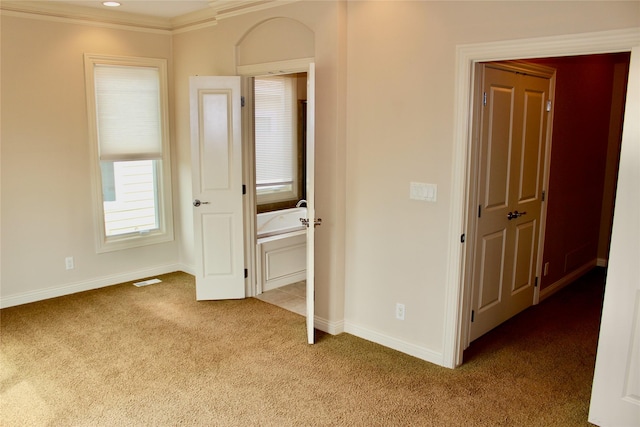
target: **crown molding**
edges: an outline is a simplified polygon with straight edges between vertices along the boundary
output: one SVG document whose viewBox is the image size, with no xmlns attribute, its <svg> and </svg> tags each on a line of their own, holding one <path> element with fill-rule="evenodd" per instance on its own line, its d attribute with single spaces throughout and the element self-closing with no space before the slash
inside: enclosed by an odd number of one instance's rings
<svg viewBox="0 0 640 427">
<path fill-rule="evenodd" d="M 0 14 L 8 16 L 18 16 L 28 18 L 64 22 L 82 23 L 88 25 L 116 28 L 124 28 L 137 31 L 165 33 L 180 33 L 216 25 L 222 19 L 297 2 L 303 0 L 214 0 L 209 3 L 211 8 L 190 13 L 169 19 L 137 14 L 125 13 L 117 11 L 98 9 L 66 3 L 35 1 L 22 1 L 0 0 Z"/>
<path fill-rule="evenodd" d="M 191 31 L 203 28 L 217 25 L 217 14 L 215 9 L 211 8 L 193 12 L 173 18 L 170 21 L 171 29 L 173 33 L 179 33 Z"/>
<path fill-rule="evenodd" d="M 143 15 L 124 13 L 108 10 L 104 10 L 63 3 L 53 2 L 23 1 L 11 1 L 1 0 L 0 5 L 0 12 L 4 15 L 62 22 L 71 22 L 104 27 L 135 29 L 139 31 L 169 33 L 172 29 L 170 20 Z"/>
<path fill-rule="evenodd" d="M 216 14 L 216 18 L 219 20 L 248 13 L 280 6 L 287 4 L 298 2 L 303 0 L 214 0 L 209 3 L 212 10 L 214 10 Z"/>
</svg>

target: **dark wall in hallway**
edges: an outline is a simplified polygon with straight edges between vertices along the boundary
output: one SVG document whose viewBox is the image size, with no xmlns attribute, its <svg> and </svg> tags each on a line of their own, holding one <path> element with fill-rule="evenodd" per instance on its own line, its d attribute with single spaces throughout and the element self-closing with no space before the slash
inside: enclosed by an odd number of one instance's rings
<svg viewBox="0 0 640 427">
<path fill-rule="evenodd" d="M 548 262 L 548 274 L 542 277 L 541 289 L 552 285 L 593 260 L 607 260 L 608 248 L 621 134 L 622 117 L 629 59 L 629 53 L 541 59 L 530 61 L 557 69 L 554 108 L 550 178 L 547 196 L 548 207 L 543 260 L 543 265 Z"/>
</svg>

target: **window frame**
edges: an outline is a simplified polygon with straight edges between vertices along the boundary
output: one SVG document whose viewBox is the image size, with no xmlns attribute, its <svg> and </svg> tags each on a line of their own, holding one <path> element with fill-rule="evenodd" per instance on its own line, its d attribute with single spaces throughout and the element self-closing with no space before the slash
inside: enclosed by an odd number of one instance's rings
<svg viewBox="0 0 640 427">
<path fill-rule="evenodd" d="M 87 111 L 91 161 L 92 194 L 94 213 L 96 253 L 100 253 L 126 249 L 167 242 L 174 241 L 171 183 L 170 140 L 167 60 L 158 58 L 129 57 L 94 54 L 84 54 Z M 140 67 L 154 68 L 158 70 L 159 76 L 161 138 L 162 154 L 161 159 L 156 159 L 156 171 L 158 178 L 155 184 L 157 188 L 156 197 L 158 221 L 158 228 L 153 230 L 129 233 L 111 236 L 106 235 L 101 167 L 100 165 L 94 70 L 97 65 Z"/>
</svg>

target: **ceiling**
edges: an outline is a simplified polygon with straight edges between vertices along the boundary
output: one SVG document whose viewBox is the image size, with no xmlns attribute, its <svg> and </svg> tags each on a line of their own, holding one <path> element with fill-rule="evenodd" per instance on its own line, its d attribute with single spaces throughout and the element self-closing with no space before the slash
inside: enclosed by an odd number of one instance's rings
<svg viewBox="0 0 640 427">
<path fill-rule="evenodd" d="M 0 8 L 3 13 L 24 13 L 38 15 L 49 18 L 77 19 L 81 21 L 102 22 L 109 24 L 122 25 L 161 31 L 184 31 L 189 28 L 213 25 L 221 19 L 246 13 L 295 2 L 301 0 L 118 0 L 122 5 L 118 7 L 107 7 L 102 4 L 103 0 L 0 0 Z"/>
<path fill-rule="evenodd" d="M 48 3 L 65 4 L 70 4 L 76 6 L 88 7 L 105 10 L 138 14 L 163 18 L 174 18 L 192 12 L 209 9 L 211 3 L 215 3 L 215 1 L 203 0 L 168 0 L 164 1 L 152 0 L 119 0 L 122 6 L 116 7 L 106 7 L 102 5 L 102 0 L 44 0 Z M 230 0 L 223 0 L 220 2 L 230 3 Z"/>
</svg>

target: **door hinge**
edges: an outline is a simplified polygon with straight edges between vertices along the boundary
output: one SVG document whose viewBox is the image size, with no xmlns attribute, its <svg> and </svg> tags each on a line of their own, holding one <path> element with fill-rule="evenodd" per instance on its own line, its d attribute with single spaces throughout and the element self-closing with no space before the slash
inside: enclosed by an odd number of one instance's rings
<svg viewBox="0 0 640 427">
<path fill-rule="evenodd" d="M 548 100 L 546 104 L 546 111 L 549 112 L 551 111 L 552 107 L 552 101 L 550 100 Z"/>
<path fill-rule="evenodd" d="M 538 277 L 535 277 L 534 287 L 538 287 Z"/>
<path fill-rule="evenodd" d="M 543 201 L 544 203 L 546 195 L 546 191 L 544 190 L 543 189 L 541 196 L 541 201 Z"/>
<path fill-rule="evenodd" d="M 474 322 L 475 312 L 476 311 L 472 310 L 471 315 L 471 322 Z"/>
<path fill-rule="evenodd" d="M 481 216 L 481 205 L 479 205 L 478 208 L 478 218 L 482 217 Z"/>
<path fill-rule="evenodd" d="M 465 233 L 464 235 L 463 233 L 461 236 L 461 243 L 465 243 L 466 237 Z"/>
<path fill-rule="evenodd" d="M 248 278 L 248 269 L 245 268 L 244 271 L 244 277 L 245 279 Z"/>
<path fill-rule="evenodd" d="M 246 195 L 246 185 L 243 184 L 242 187 L 242 194 L 245 195 Z"/>
<path fill-rule="evenodd" d="M 486 106 L 487 104 L 487 94 L 485 91 L 483 94 L 483 106 Z"/>
<path fill-rule="evenodd" d="M 241 96 L 241 107 L 245 107 L 245 97 L 243 96 Z"/>
</svg>

